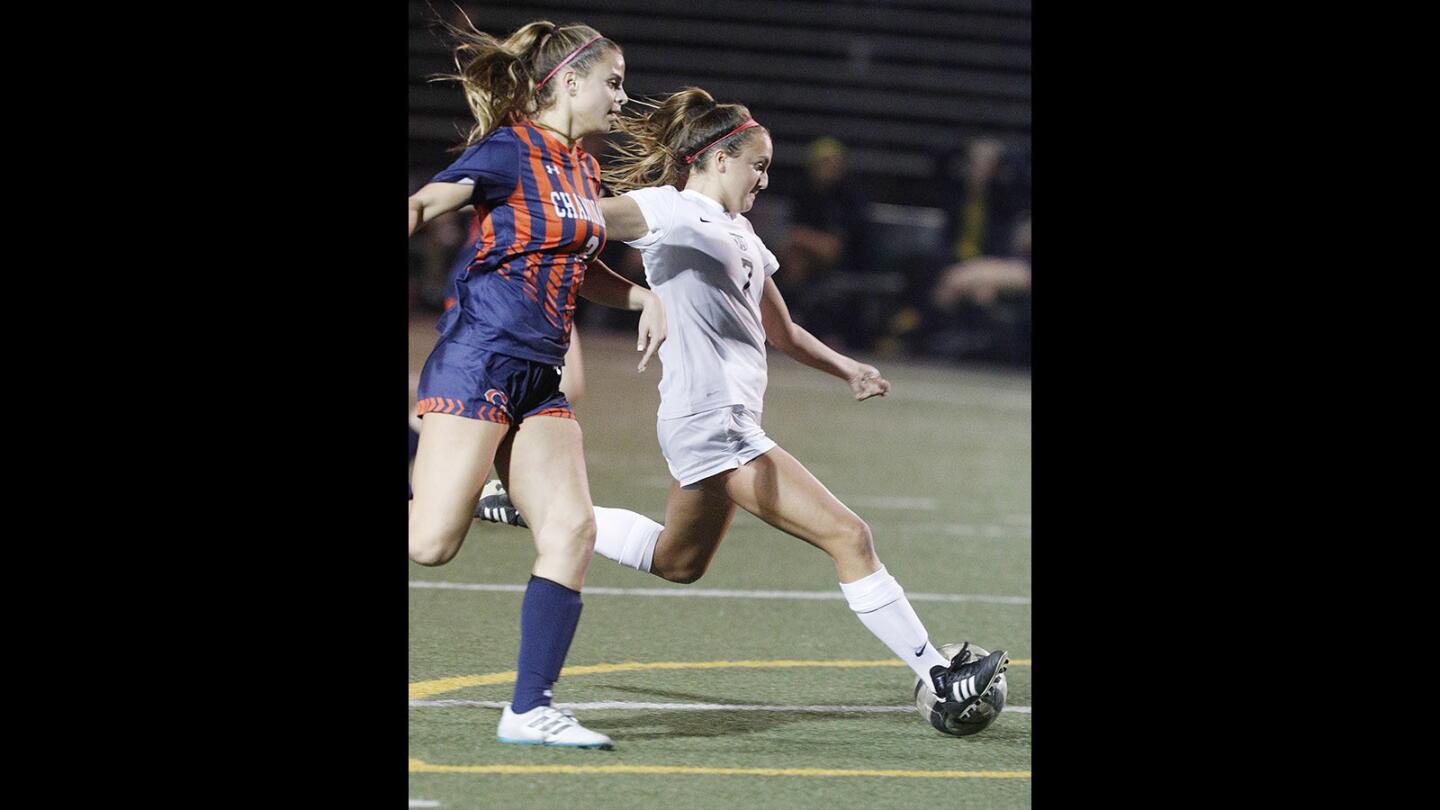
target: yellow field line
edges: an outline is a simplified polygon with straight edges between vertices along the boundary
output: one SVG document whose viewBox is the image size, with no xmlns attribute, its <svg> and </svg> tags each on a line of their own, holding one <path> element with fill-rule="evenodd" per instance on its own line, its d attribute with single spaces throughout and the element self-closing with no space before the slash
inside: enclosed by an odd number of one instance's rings
<svg viewBox="0 0 1440 810">
<path fill-rule="evenodd" d="M 635 671 L 746 668 L 760 669 L 830 667 L 839 668 L 886 667 L 904 667 L 906 663 L 894 659 L 878 660 L 780 660 L 705 661 L 679 662 L 630 662 L 566 667 L 562 669 L 561 677 L 591 674 L 604 674 Z M 414 682 L 409 685 L 409 699 L 416 700 L 468 687 L 514 683 L 516 671 L 504 671 L 478 675 L 458 676 Z M 1010 661 L 1010 666 L 1030 666 L 1031 659 L 1015 659 Z"/>
<path fill-rule="evenodd" d="M 415 773 L 518 774 L 633 774 L 662 775 L 673 774 L 696 775 L 793 776 L 820 777 L 890 777 L 913 778 L 1031 778 L 1031 771 L 884 770 L 874 769 L 770 768 L 729 768 L 686 766 L 607 765 L 595 766 L 569 765 L 435 765 L 411 757 L 408 771 Z"/>
</svg>

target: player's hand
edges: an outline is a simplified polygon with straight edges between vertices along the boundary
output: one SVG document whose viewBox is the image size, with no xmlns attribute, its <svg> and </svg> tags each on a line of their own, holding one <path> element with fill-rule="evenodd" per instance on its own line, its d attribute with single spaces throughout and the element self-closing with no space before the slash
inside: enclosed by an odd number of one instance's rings
<svg viewBox="0 0 1440 810">
<path fill-rule="evenodd" d="M 644 352 L 637 369 L 640 373 L 645 371 L 650 360 L 667 337 L 666 319 L 663 307 L 657 295 L 650 292 L 642 309 L 638 327 L 637 351 Z"/>
<path fill-rule="evenodd" d="M 884 396 L 890 388 L 889 382 L 883 378 L 875 367 L 859 363 L 856 372 L 848 381 L 857 401 L 861 401 L 876 396 Z"/>
</svg>

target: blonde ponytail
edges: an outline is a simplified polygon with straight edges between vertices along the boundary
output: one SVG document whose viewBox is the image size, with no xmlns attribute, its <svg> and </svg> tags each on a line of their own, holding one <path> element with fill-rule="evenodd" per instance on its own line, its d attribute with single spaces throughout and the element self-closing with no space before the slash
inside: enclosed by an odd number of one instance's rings
<svg viewBox="0 0 1440 810">
<path fill-rule="evenodd" d="M 569 57 L 567 66 L 586 76 L 603 54 L 612 49 L 618 52 L 620 47 L 583 22 L 559 26 L 547 20 L 534 21 L 523 26 L 502 41 L 475 28 L 466 15 L 467 29 L 442 21 L 443 26 L 456 41 L 454 56 L 457 73 L 434 76 L 432 80 L 456 81 L 460 84 L 474 122 L 460 150 L 477 143 L 498 127 L 511 125 L 528 119 L 554 102 L 553 88 L 547 85 L 537 90 L 535 84 Z"/>
</svg>

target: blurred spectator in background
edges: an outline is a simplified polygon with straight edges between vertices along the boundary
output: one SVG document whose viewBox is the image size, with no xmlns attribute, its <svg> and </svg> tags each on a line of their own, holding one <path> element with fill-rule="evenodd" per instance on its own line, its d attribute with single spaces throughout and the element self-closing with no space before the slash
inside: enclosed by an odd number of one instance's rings
<svg viewBox="0 0 1440 810">
<path fill-rule="evenodd" d="M 933 304 L 949 312 L 960 302 L 971 302 L 983 308 L 994 306 L 1001 297 L 1008 293 L 1029 294 L 1031 280 L 1030 257 L 1030 221 L 1028 216 L 1014 231 L 1011 248 L 1004 256 L 981 255 L 946 267 L 941 273 L 932 293 Z"/>
<path fill-rule="evenodd" d="M 1028 364 L 1030 344 L 1030 162 L 1027 149 L 1008 149 L 997 139 L 981 137 L 972 140 L 963 152 L 940 156 L 946 199 L 952 200 L 946 238 L 951 247 L 951 260 L 932 272 L 917 272 L 912 279 L 906 305 L 890 324 L 889 347 L 904 345 L 911 353 L 959 359 L 974 358 Z"/>
<path fill-rule="evenodd" d="M 456 212 L 466 223 L 464 236 L 453 252 L 453 258 L 447 274 L 444 290 L 443 308 L 447 310 L 457 302 L 455 286 L 457 281 L 475 258 L 481 236 L 481 227 L 473 206 L 465 206 Z"/>
<path fill-rule="evenodd" d="M 859 185 L 847 177 L 844 146 L 834 138 L 822 136 L 808 146 L 806 182 L 793 196 L 794 206 L 788 240 L 789 264 L 785 264 L 787 281 L 804 282 L 837 267 L 852 272 L 866 272 L 869 268 L 869 250 L 866 225 L 868 202 Z"/>
<path fill-rule="evenodd" d="M 437 312 L 443 310 L 456 253 L 466 243 L 466 218 L 474 219 L 468 207 L 464 212 L 453 212 L 437 218 L 414 236 L 409 243 L 409 273 L 411 288 L 411 308 Z"/>
<path fill-rule="evenodd" d="M 1030 173 L 1028 156 L 1023 150 L 1007 148 L 997 139 L 982 137 L 972 140 L 963 155 L 951 155 L 946 171 L 947 198 L 954 201 L 947 239 L 954 247 L 954 259 L 962 262 L 981 256 L 1004 256 L 1013 254 L 1014 234 L 1022 219 L 1027 218 L 1030 201 Z"/>
<path fill-rule="evenodd" d="M 869 203 L 859 184 L 848 177 L 843 144 L 829 136 L 816 139 L 808 147 L 806 180 L 793 195 L 793 211 L 779 265 L 785 271 L 774 278 L 790 306 L 794 320 L 825 341 L 855 347 L 865 336 L 850 334 L 854 319 L 846 318 L 846 285 L 832 286 L 838 274 L 868 273 L 873 268 L 867 225 Z"/>
<path fill-rule="evenodd" d="M 958 175 L 957 199 L 961 205 L 954 215 L 952 228 L 955 263 L 942 269 L 932 290 L 924 318 L 927 353 L 957 358 L 969 357 L 1029 363 L 1031 261 L 1030 256 L 1030 161 L 1026 150 L 1008 148 L 992 138 L 973 139 Z"/>
</svg>

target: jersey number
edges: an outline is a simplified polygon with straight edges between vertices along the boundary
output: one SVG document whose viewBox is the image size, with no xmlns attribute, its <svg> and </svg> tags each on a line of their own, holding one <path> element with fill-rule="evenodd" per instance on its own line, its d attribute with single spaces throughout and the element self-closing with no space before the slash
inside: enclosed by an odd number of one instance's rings
<svg viewBox="0 0 1440 810">
<path fill-rule="evenodd" d="M 582 256 L 587 262 L 594 259 L 599 247 L 600 242 L 599 238 L 595 236 L 590 236 L 587 241 L 582 252 Z"/>
</svg>

